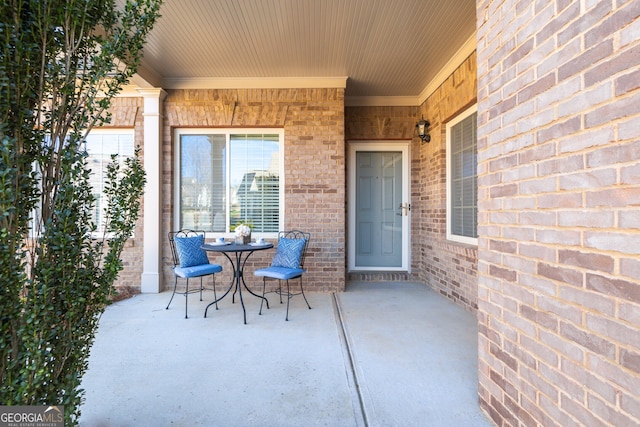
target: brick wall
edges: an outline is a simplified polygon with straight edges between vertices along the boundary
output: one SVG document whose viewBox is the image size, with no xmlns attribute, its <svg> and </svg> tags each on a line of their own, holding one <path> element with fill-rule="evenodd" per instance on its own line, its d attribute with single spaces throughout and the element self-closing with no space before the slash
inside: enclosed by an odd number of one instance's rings
<svg viewBox="0 0 640 427">
<path fill-rule="evenodd" d="M 382 140 L 391 144 L 395 142 L 402 143 L 417 137 L 415 130 L 416 117 L 418 116 L 418 107 L 412 106 L 358 106 L 345 107 L 346 140 L 351 141 L 360 141 L 365 140 L 369 141 Z M 369 271 L 365 272 L 352 272 L 347 275 L 347 281 L 387 282 L 409 280 L 410 276 L 405 272 Z M 345 236 L 348 235 L 348 229 L 345 229 Z M 347 174 L 350 172 L 347 167 Z"/>
<path fill-rule="evenodd" d="M 478 269 L 479 285 L 479 391 L 481 404 L 498 426 L 640 426 L 640 64 L 640 1 L 553 1 L 479 0 L 477 4 L 478 28 L 479 224 Z"/>
<path fill-rule="evenodd" d="M 243 90 L 169 90 L 164 102 L 163 167 L 163 234 L 174 228 L 173 220 L 173 129 L 177 127 L 284 127 L 285 137 L 284 157 L 285 167 L 285 229 L 297 228 L 308 231 L 312 234 L 305 265 L 308 271 L 305 277 L 305 288 L 314 291 L 342 291 L 345 287 L 345 166 L 344 109 L 344 89 L 247 89 Z M 247 264 L 245 277 L 249 285 L 254 286 L 262 283 L 250 272 L 257 266 L 263 266 L 271 261 L 273 251 L 255 252 Z M 166 241 L 163 250 L 165 286 L 173 285 L 169 249 Z M 232 272 L 222 254 L 217 260 L 212 254 L 211 259 L 226 267 L 217 283 L 228 283 Z"/>
<path fill-rule="evenodd" d="M 477 89 L 476 82 L 476 58 L 474 53 L 463 62 L 449 78 L 419 107 L 346 107 L 347 140 L 368 139 L 372 140 L 381 139 L 390 140 L 411 139 L 411 187 L 412 275 L 404 278 L 423 281 L 438 292 L 471 311 L 476 310 L 477 282 L 476 270 L 477 252 L 475 247 L 446 240 L 446 123 L 475 102 Z M 422 143 L 416 134 L 415 125 L 422 116 L 431 123 L 430 131 L 431 143 Z M 398 280 L 398 274 L 368 274 L 350 275 L 361 280 Z"/>
<path fill-rule="evenodd" d="M 412 246 L 412 264 L 418 278 L 443 295 L 470 311 L 477 310 L 477 247 L 446 240 L 446 123 L 476 102 L 477 90 L 476 67 L 476 57 L 475 52 L 464 61 L 422 105 L 419 112 L 430 122 L 431 143 L 415 142 L 412 148 L 412 223 L 413 231 L 419 238 Z"/>
<path fill-rule="evenodd" d="M 418 140 L 415 128 L 415 124 L 419 119 L 419 112 L 417 107 L 409 106 L 364 106 L 360 107 L 346 107 L 345 111 L 346 133 L 347 140 L 408 140 L 413 139 Z"/>
<path fill-rule="evenodd" d="M 123 269 L 120 273 L 115 284 L 118 294 L 117 299 L 125 298 L 133 294 L 140 293 L 140 280 L 142 272 L 143 244 L 143 232 L 142 207 L 141 212 L 134 231 L 134 237 L 128 240 L 122 254 L 121 258 L 123 262 Z M 134 129 L 134 138 L 135 144 L 141 146 L 141 158 L 144 163 L 144 149 L 143 108 L 143 99 L 136 97 L 120 97 L 113 99 L 110 110 L 112 116 L 111 122 L 103 127 L 106 128 L 119 128 Z"/>
</svg>

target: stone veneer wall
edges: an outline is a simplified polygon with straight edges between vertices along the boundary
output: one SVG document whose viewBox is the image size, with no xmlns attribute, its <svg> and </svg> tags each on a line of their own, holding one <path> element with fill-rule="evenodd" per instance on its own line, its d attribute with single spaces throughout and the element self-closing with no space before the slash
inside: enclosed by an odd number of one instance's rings
<svg viewBox="0 0 640 427">
<path fill-rule="evenodd" d="M 164 102 L 163 159 L 163 234 L 173 229 L 173 180 L 174 148 L 173 129 L 183 127 L 269 127 L 284 128 L 285 136 L 284 156 L 285 168 L 285 229 L 304 229 L 312 234 L 306 261 L 305 289 L 316 291 L 343 291 L 345 286 L 345 163 L 344 114 L 344 89 L 240 89 L 236 90 L 169 90 Z M 245 277 L 250 286 L 262 283 L 253 277 L 252 270 L 257 266 L 262 267 L 271 261 L 273 251 L 255 252 L 246 266 Z M 173 286 L 169 248 L 166 242 L 163 251 L 165 286 Z M 219 284 L 228 284 L 232 272 L 227 260 L 220 254 L 218 260 L 212 254 L 211 259 L 226 267 L 218 279 Z"/>
<path fill-rule="evenodd" d="M 446 81 L 419 107 L 346 107 L 347 140 L 411 140 L 411 189 L 412 273 L 407 279 L 423 281 L 435 290 L 470 311 L 477 309 L 477 277 L 476 272 L 477 252 L 475 247 L 446 240 L 446 123 L 475 102 L 477 89 L 476 82 L 476 58 L 474 53 L 462 63 Z M 422 115 L 431 123 L 430 134 L 432 138 L 430 143 L 422 143 L 416 134 L 415 125 Z M 397 274 L 369 274 L 351 275 L 355 278 L 367 280 L 397 280 Z"/>
<path fill-rule="evenodd" d="M 478 33 L 479 219 L 479 391 L 481 404 L 498 426 L 640 426 L 640 1 L 570 1 L 477 0 Z"/>
</svg>

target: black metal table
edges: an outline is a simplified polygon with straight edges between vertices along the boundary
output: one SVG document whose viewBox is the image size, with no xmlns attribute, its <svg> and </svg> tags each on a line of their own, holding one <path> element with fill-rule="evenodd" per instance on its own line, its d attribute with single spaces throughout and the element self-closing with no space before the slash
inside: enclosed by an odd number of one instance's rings
<svg viewBox="0 0 640 427">
<path fill-rule="evenodd" d="M 246 311 L 243 300 L 242 293 L 242 285 L 251 294 L 264 300 L 269 308 L 268 301 L 262 296 L 251 291 L 247 286 L 243 276 L 243 272 L 246 262 L 253 252 L 263 250 L 270 249 L 275 246 L 269 242 L 262 245 L 252 244 L 238 244 L 232 243 L 230 244 L 203 244 L 202 249 L 206 251 L 217 252 L 222 253 L 229 261 L 233 269 L 233 278 L 229 287 L 225 293 L 219 298 L 206 306 L 204 317 L 206 318 L 208 309 L 211 305 L 216 304 L 221 300 L 235 287 L 233 297 L 238 292 L 244 315 L 244 324 L 246 324 Z M 228 254 L 235 254 L 233 258 Z"/>
</svg>

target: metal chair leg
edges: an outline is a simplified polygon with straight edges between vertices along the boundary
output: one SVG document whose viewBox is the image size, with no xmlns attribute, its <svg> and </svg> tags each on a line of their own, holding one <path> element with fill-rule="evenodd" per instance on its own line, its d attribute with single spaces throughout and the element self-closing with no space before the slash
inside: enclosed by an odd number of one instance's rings
<svg viewBox="0 0 640 427">
<path fill-rule="evenodd" d="M 188 317 L 188 298 L 189 290 L 188 283 L 189 285 L 189 280 L 187 277 L 186 282 L 186 286 L 185 295 L 185 319 L 189 318 Z"/>
<path fill-rule="evenodd" d="M 171 303 L 175 295 L 177 287 L 177 277 L 176 275 L 174 285 L 174 289 L 172 295 L 168 304 L 166 308 L 168 310 Z"/>
<path fill-rule="evenodd" d="M 288 321 L 289 303 L 289 302 L 291 298 L 290 288 L 289 284 L 289 280 L 288 279 L 286 280 L 287 286 L 287 305 L 286 316 L 285 320 Z"/>
<path fill-rule="evenodd" d="M 186 285 L 186 289 L 184 294 L 185 298 L 185 318 L 188 318 L 188 306 L 187 308 L 188 300 L 188 280 L 187 278 Z M 166 308 L 168 310 L 176 293 L 177 287 L 177 276 L 176 276 L 174 284 L 174 289 L 172 295 L 168 304 Z"/>
<path fill-rule="evenodd" d="M 301 292 L 306 303 L 309 309 L 311 309 L 310 305 L 309 304 L 307 298 L 306 300 L 306 295 L 304 293 L 302 283 L 302 275 L 300 278 L 300 286 Z"/>
<path fill-rule="evenodd" d="M 266 283 L 266 277 L 263 276 L 263 290 L 261 302 L 259 313 L 260 316 L 261 314 L 263 305 L 265 297 Z"/>
<path fill-rule="evenodd" d="M 290 289 L 289 279 L 286 280 L 287 284 L 287 305 L 286 316 L 285 320 L 288 321 L 289 304 L 289 300 L 294 296 L 291 292 Z M 302 282 L 302 277 L 300 277 L 300 287 L 301 293 L 309 310 L 311 307 L 307 299 L 303 289 Z M 299 294 L 294 294 L 297 295 Z"/>
<path fill-rule="evenodd" d="M 213 288 L 214 294 L 214 298 L 216 309 L 217 311 L 218 309 L 218 301 L 216 291 L 216 289 L 215 274 L 212 274 Z"/>
</svg>

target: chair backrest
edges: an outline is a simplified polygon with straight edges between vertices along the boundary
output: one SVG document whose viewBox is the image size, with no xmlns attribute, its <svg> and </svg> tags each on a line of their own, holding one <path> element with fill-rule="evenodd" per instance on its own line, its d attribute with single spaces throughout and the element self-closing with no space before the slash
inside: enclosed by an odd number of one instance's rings
<svg viewBox="0 0 640 427">
<path fill-rule="evenodd" d="M 280 231 L 278 234 L 278 238 L 299 239 L 305 239 L 305 243 L 302 251 L 299 264 L 299 268 L 304 268 L 304 264 L 306 253 L 309 243 L 311 235 L 310 233 L 298 230 L 292 230 L 290 231 Z"/>
<path fill-rule="evenodd" d="M 180 261 L 175 241 L 175 237 L 192 237 L 205 234 L 205 231 L 200 230 L 182 229 L 183 230 L 169 232 L 168 237 L 170 244 L 171 251 L 173 264 L 174 267 L 180 265 Z"/>
</svg>

